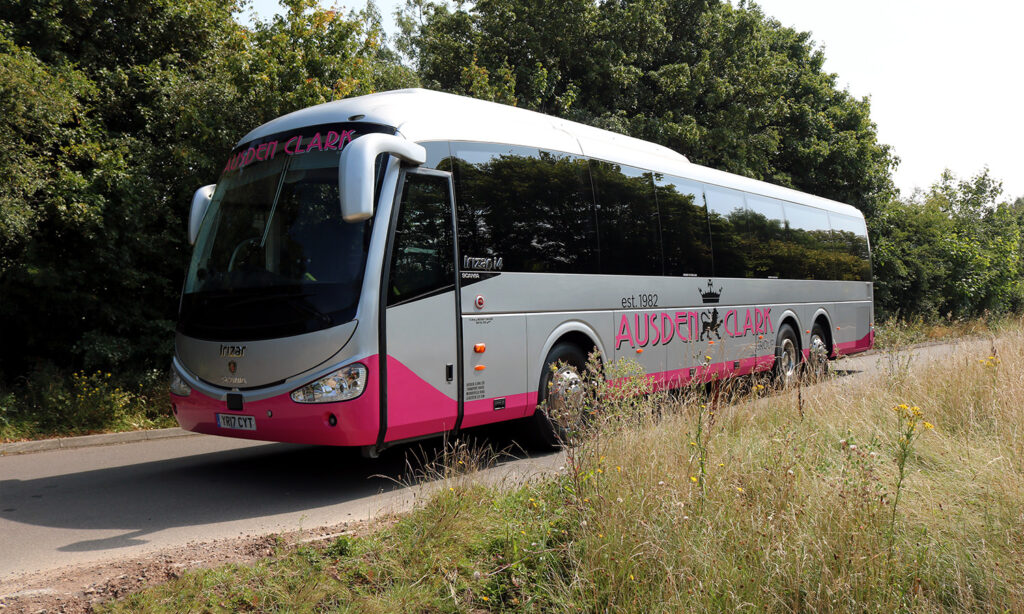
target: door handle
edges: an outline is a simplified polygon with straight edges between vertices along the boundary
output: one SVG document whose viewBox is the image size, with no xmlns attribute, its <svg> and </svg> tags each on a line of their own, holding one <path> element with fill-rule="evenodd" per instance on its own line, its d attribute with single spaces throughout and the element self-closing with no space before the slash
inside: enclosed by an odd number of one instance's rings
<svg viewBox="0 0 1024 614">
<path fill-rule="evenodd" d="M 448 382 L 452 382 L 454 378 L 454 365 L 450 363 L 445 365 L 446 381 Z"/>
</svg>

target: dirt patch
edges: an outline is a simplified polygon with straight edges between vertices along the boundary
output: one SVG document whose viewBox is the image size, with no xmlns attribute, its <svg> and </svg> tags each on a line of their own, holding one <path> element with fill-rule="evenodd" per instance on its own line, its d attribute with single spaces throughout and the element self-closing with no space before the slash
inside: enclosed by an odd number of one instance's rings
<svg viewBox="0 0 1024 614">
<path fill-rule="evenodd" d="M 16 577 L 0 582 L 0 614 L 56 614 L 82 614 L 94 611 L 94 606 L 179 577 L 189 570 L 216 567 L 232 563 L 250 563 L 272 556 L 279 547 L 332 540 L 342 535 L 363 535 L 374 530 L 386 520 L 349 523 L 276 535 L 255 536 L 190 543 L 184 546 L 158 551 L 139 557 L 118 561 L 69 567 Z"/>
</svg>

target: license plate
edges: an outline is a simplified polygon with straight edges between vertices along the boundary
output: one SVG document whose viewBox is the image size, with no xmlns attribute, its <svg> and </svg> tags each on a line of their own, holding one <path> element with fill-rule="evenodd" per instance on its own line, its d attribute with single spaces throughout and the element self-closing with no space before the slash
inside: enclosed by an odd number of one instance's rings
<svg viewBox="0 0 1024 614">
<path fill-rule="evenodd" d="M 218 426 L 227 429 L 254 431 L 257 429 L 254 416 L 229 414 L 216 414 Z"/>
</svg>

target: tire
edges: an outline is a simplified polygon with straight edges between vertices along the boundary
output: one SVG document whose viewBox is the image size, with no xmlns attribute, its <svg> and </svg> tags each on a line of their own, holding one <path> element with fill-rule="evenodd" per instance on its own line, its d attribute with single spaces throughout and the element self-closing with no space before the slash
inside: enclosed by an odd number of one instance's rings
<svg viewBox="0 0 1024 614">
<path fill-rule="evenodd" d="M 569 433 L 569 427 L 579 418 L 565 415 L 565 404 L 561 397 L 566 394 L 578 394 L 583 384 L 582 375 L 586 365 L 586 356 L 578 346 L 565 342 L 559 342 L 552 347 L 545 360 L 538 387 L 538 406 L 528 425 L 531 442 L 545 448 L 552 449 L 562 447 Z"/>
<path fill-rule="evenodd" d="M 809 344 L 808 365 L 808 374 L 814 382 L 822 379 L 827 376 L 829 369 L 829 350 L 827 334 L 824 329 L 819 323 L 815 323 L 811 331 L 811 335 Z"/>
<path fill-rule="evenodd" d="M 798 335 L 790 324 L 784 324 L 780 327 L 777 337 L 775 349 L 775 363 L 773 372 L 777 385 L 783 388 L 787 388 L 797 383 L 800 371 L 801 355 Z"/>
</svg>

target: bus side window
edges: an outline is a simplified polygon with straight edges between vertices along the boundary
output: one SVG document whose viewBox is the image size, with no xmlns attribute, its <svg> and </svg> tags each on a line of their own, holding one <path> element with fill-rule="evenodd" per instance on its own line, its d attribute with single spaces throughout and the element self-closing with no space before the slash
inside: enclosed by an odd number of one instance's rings
<svg viewBox="0 0 1024 614">
<path fill-rule="evenodd" d="M 747 194 L 746 199 L 748 212 L 747 217 L 747 234 L 748 246 L 745 251 L 748 255 L 749 275 L 755 278 L 777 278 L 790 276 L 792 273 L 783 269 L 781 259 L 784 253 L 784 228 L 785 220 L 782 203 L 773 199 Z"/>
<path fill-rule="evenodd" d="M 447 179 L 442 177 L 407 174 L 403 189 L 394 238 L 390 272 L 388 280 L 387 303 L 390 306 L 433 295 L 454 286 L 454 244 L 452 232 L 451 206 Z"/>
<path fill-rule="evenodd" d="M 708 185 L 705 189 L 714 260 L 714 276 L 719 277 L 748 277 L 748 267 L 745 251 L 744 239 L 747 235 L 747 215 L 743 193 L 735 190 Z"/>
<path fill-rule="evenodd" d="M 669 276 L 713 276 L 712 251 L 707 216 L 702 184 L 679 178 L 655 174 L 656 196 L 660 218 L 665 274 Z"/>
<path fill-rule="evenodd" d="M 521 272 L 598 273 L 597 239 L 589 172 L 585 161 L 577 156 L 543 151 L 533 148 L 494 144 L 453 142 L 460 255 L 471 257 L 493 257 L 502 259 L 504 271 Z"/>
<path fill-rule="evenodd" d="M 642 275 L 663 275 L 662 252 L 657 205 L 651 173 L 634 168 L 591 159 L 590 168 L 596 190 L 596 203 L 601 269 L 601 274 Z"/>
<path fill-rule="evenodd" d="M 829 212 L 828 216 L 832 226 L 836 260 L 836 280 L 871 281 L 871 266 L 867 232 L 864 221 L 860 218 Z"/>
<path fill-rule="evenodd" d="M 787 275 L 797 279 L 820 280 L 834 279 L 834 260 L 831 230 L 827 213 L 823 210 L 808 206 L 787 202 L 784 205 L 788 225 L 786 265 L 791 270 Z"/>
</svg>

